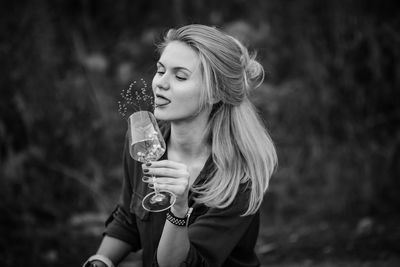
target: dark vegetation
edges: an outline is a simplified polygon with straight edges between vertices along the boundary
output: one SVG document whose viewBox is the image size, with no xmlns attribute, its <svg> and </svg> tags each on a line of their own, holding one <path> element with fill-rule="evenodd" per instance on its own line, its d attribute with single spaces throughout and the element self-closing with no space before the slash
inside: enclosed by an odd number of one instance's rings
<svg viewBox="0 0 400 267">
<path fill-rule="evenodd" d="M 121 179 L 121 154 L 125 125 L 117 111 L 118 92 L 143 76 L 149 82 L 155 69 L 154 44 L 169 27 L 193 22 L 217 25 L 228 31 L 256 50 L 266 70 L 266 82 L 252 96 L 277 146 L 280 162 L 262 208 L 263 222 L 257 249 L 264 266 L 395 266 L 399 264 L 400 148 L 400 31 L 400 22 L 394 1 L 324 1 L 316 0 L 294 1 L 264 0 L 252 1 L 182 1 L 119 0 L 83 1 L 2 1 L 0 5 L 0 53 L 1 57 L 0 98 L 0 266 L 79 266 L 96 248 L 100 239 L 104 220 L 118 199 Z"/>
</svg>

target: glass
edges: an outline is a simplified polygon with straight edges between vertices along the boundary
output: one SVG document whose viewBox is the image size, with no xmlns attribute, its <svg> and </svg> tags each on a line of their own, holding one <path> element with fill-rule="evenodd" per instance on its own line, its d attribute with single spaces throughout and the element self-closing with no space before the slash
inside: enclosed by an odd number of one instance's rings
<svg viewBox="0 0 400 267">
<path fill-rule="evenodd" d="M 166 145 L 155 118 L 151 112 L 145 111 L 138 111 L 129 116 L 128 121 L 129 152 L 132 158 L 140 162 L 145 163 L 158 160 L 165 153 Z M 145 196 L 142 202 L 143 209 L 153 212 L 158 212 L 163 211 L 169 208 L 174 204 L 176 197 L 172 192 L 165 190 L 159 190 L 157 187 L 155 175 L 151 175 L 150 177 L 145 176 L 141 179 L 145 182 L 149 182 L 149 187 L 155 190 L 154 191 Z"/>
</svg>

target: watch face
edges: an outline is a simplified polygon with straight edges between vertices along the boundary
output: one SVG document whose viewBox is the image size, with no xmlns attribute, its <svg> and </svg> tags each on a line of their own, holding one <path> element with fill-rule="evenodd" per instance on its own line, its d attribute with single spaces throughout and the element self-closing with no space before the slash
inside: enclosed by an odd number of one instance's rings
<svg viewBox="0 0 400 267">
<path fill-rule="evenodd" d="M 88 262 L 82 267 L 98 267 L 96 263 L 92 262 Z"/>
</svg>

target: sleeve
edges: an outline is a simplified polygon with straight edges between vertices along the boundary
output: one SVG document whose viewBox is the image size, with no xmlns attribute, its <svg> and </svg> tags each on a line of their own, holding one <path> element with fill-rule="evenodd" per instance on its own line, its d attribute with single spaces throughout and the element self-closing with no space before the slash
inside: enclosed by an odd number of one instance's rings
<svg viewBox="0 0 400 267">
<path fill-rule="evenodd" d="M 130 168 L 128 160 L 129 156 L 127 138 L 126 138 L 124 150 L 123 155 L 123 179 L 122 192 L 119 203 L 106 222 L 106 228 L 104 234 L 121 240 L 131 245 L 134 252 L 141 249 L 140 237 L 136 222 L 136 216 L 130 210 L 130 205 L 133 191 L 132 190 L 132 186 L 130 178 Z"/>
<path fill-rule="evenodd" d="M 190 248 L 186 260 L 179 266 L 204 266 L 217 267 L 222 265 L 227 259 L 234 249 L 247 233 L 253 235 L 253 239 L 256 240 L 258 233 L 258 229 L 248 229 L 253 226 L 252 221 L 259 218 L 257 215 L 240 216 L 246 211 L 247 207 L 248 193 L 244 194 L 239 194 L 235 201 L 228 207 L 223 209 L 211 208 L 205 214 L 198 217 L 194 223 L 189 226 L 189 232 Z M 153 266 L 159 266 L 156 262 Z"/>
<path fill-rule="evenodd" d="M 251 215 L 243 217 L 239 215 L 244 214 L 244 210 L 233 204 L 229 207 L 225 209 L 211 209 L 203 216 L 199 217 L 197 221 L 189 229 L 190 248 L 188 256 L 183 266 L 221 266 L 225 261 L 247 230 L 255 215 Z"/>
</svg>

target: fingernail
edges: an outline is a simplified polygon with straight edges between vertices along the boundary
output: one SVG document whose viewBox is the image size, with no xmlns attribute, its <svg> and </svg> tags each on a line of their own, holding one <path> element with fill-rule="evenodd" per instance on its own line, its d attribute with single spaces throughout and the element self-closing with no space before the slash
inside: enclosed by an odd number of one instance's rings
<svg viewBox="0 0 400 267">
<path fill-rule="evenodd" d="M 149 172 L 149 169 L 143 169 L 144 174 L 145 173 Z"/>
<path fill-rule="evenodd" d="M 147 162 L 145 165 L 149 167 L 150 166 L 152 165 L 151 162 Z"/>
</svg>

